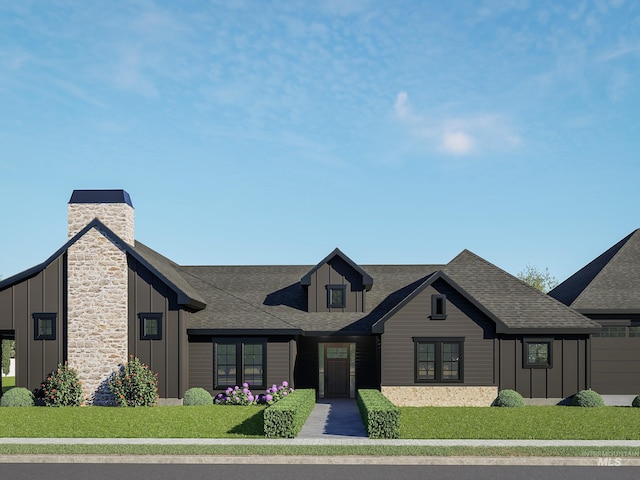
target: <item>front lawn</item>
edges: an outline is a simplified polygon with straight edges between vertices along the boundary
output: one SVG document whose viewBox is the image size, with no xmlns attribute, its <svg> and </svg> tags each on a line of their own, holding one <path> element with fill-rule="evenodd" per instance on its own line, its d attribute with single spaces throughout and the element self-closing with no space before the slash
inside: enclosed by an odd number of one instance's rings
<svg viewBox="0 0 640 480">
<path fill-rule="evenodd" d="M 521 408 L 470 407 L 401 407 L 401 432 L 402 439 L 601 439 L 632 440 L 640 439 L 640 408 L 612 407 L 586 408 L 553 406 L 548 407 L 532 406 Z"/>
<path fill-rule="evenodd" d="M 264 406 L 235 407 L 216 405 L 204 406 L 174 407 L 145 407 L 129 408 L 107 407 L 17 407 L 0 409 L 0 437 L 87 438 L 217 438 L 264 437 L 263 416 Z"/>
</svg>

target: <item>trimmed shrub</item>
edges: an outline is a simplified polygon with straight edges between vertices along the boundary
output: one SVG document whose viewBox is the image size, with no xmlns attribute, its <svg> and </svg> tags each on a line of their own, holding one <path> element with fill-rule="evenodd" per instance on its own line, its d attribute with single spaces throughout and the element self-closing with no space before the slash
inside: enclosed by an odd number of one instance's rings
<svg viewBox="0 0 640 480">
<path fill-rule="evenodd" d="M 298 390 L 284 397 L 280 400 L 267 408 L 264 412 L 264 428 L 265 436 L 269 438 L 292 438 L 296 437 L 306 421 L 314 407 L 316 402 L 316 392 L 312 389 L 306 389 L 302 390 Z"/>
<path fill-rule="evenodd" d="M 371 389 L 360 389 L 357 395 L 357 403 L 369 437 L 379 439 L 397 439 L 400 435 L 400 410 L 379 391 Z"/>
<path fill-rule="evenodd" d="M 35 405 L 35 398 L 33 393 L 25 388 L 19 387 L 15 387 L 4 393 L 4 395 L 0 399 L 0 407 L 29 407 Z"/>
<path fill-rule="evenodd" d="M 586 390 L 583 390 L 574 395 L 571 402 L 571 406 L 586 407 L 600 407 L 605 406 L 604 400 L 602 398 L 600 394 L 595 391 L 590 389 Z"/>
<path fill-rule="evenodd" d="M 492 406 L 501 407 L 524 407 L 525 403 L 523 398 L 521 394 L 514 390 L 508 389 L 500 390 Z"/>
<path fill-rule="evenodd" d="M 632 403 L 632 407 L 640 407 L 640 395 L 635 397 Z"/>
<path fill-rule="evenodd" d="M 183 405 L 187 406 L 210 405 L 213 403 L 213 397 L 208 391 L 203 388 L 197 387 L 186 390 L 183 401 Z"/>
<path fill-rule="evenodd" d="M 84 395 L 81 384 L 77 372 L 66 364 L 59 364 L 57 369 L 49 374 L 46 379 L 41 385 L 41 400 L 45 406 L 81 406 L 84 402 Z"/>
<path fill-rule="evenodd" d="M 150 370 L 148 366 L 141 363 L 139 359 L 131 356 L 129 362 L 120 366 L 119 370 L 113 373 L 108 382 L 109 389 L 115 395 L 115 401 L 118 406 L 130 407 L 141 406 L 155 406 L 158 398 L 157 375 Z"/>
</svg>

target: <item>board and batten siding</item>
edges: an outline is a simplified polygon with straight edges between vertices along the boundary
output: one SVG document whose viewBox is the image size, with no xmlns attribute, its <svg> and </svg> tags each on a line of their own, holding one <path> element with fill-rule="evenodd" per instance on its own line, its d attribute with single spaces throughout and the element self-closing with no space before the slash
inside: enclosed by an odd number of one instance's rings
<svg viewBox="0 0 640 480">
<path fill-rule="evenodd" d="M 16 345 L 16 386 L 23 387 L 32 390 L 39 388 L 41 383 L 51 371 L 55 370 L 58 364 L 64 362 L 64 316 L 66 297 L 65 286 L 66 255 L 61 255 L 40 272 L 0 292 L 0 332 L 4 332 L 8 335 L 15 335 Z M 56 340 L 35 340 L 33 313 L 56 313 Z"/>
<path fill-rule="evenodd" d="M 393 386 L 438 385 L 434 383 L 415 383 L 415 362 L 414 337 L 428 337 L 433 338 L 454 337 L 464 339 L 464 364 L 463 383 L 455 383 L 447 382 L 446 385 L 477 386 L 492 386 L 497 384 L 494 352 L 495 324 L 459 293 L 442 280 L 438 280 L 420 292 L 385 323 L 381 340 L 382 386 Z M 430 319 L 432 294 L 446 294 L 446 320 Z"/>
<path fill-rule="evenodd" d="M 537 336 L 505 336 L 500 338 L 496 347 L 496 354 L 499 360 L 499 384 L 501 389 L 512 389 L 518 391 L 524 398 L 549 398 L 562 399 L 573 395 L 583 389 L 589 388 L 589 370 L 588 339 L 587 335 Z M 524 368 L 524 341 L 528 339 L 550 340 L 552 344 L 552 368 Z"/>
<path fill-rule="evenodd" d="M 319 267 L 311 276 L 311 284 L 307 287 L 308 299 L 308 312 L 326 312 L 330 311 L 339 312 L 361 312 L 365 311 L 365 292 L 361 275 L 355 271 L 345 261 L 338 257 L 334 257 L 333 259 Z M 346 303 L 345 308 L 329 308 L 327 300 L 327 285 L 346 285 Z"/>
<path fill-rule="evenodd" d="M 128 333 L 129 353 L 139 358 L 141 362 L 149 366 L 152 371 L 158 374 L 158 392 L 160 398 L 182 398 L 186 389 L 187 381 L 187 347 L 186 323 L 183 317 L 186 313 L 181 311 L 176 301 L 178 296 L 164 283 L 133 258 L 129 258 L 129 277 L 128 281 L 129 289 L 129 318 Z M 139 317 L 139 313 L 162 313 L 162 337 L 158 340 L 141 340 L 141 323 Z"/>
</svg>

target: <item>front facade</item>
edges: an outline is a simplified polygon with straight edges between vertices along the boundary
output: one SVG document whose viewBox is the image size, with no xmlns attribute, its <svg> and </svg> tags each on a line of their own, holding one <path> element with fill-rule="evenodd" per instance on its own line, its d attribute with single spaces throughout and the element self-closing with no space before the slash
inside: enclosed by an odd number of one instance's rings
<svg viewBox="0 0 640 480">
<path fill-rule="evenodd" d="M 134 239 L 133 208 L 129 195 L 121 190 L 73 192 L 69 205 L 69 238 L 66 244 L 40 265 L 0 282 L 0 336 L 16 339 L 16 385 L 35 389 L 58 363 L 67 362 L 79 371 L 89 403 L 110 404 L 112 400 L 105 386 L 110 374 L 133 354 L 158 374 L 161 399 L 181 399 L 189 387 L 202 387 L 213 393 L 247 382 L 255 393 L 286 380 L 297 388 L 315 388 L 320 398 L 353 398 L 360 388 L 377 388 L 398 405 L 491 405 L 499 389 L 512 388 L 531 399 L 556 403 L 598 382 L 598 348 L 603 322 L 582 314 L 562 302 L 538 292 L 466 249 L 445 265 L 359 265 L 337 248 L 314 266 L 180 266 Z"/>
</svg>

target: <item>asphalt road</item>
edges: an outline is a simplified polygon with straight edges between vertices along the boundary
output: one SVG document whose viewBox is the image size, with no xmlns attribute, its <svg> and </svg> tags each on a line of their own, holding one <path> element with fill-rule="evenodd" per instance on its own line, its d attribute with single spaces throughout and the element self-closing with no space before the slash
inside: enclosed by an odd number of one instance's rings
<svg viewBox="0 0 640 480">
<path fill-rule="evenodd" d="M 231 479 L 236 480 L 277 479 L 316 480 L 341 479 L 394 480 L 423 480 L 427 478 L 436 478 L 440 480 L 492 480 L 496 479 L 505 480 L 541 479 L 582 480 L 594 479 L 611 480 L 637 480 L 640 476 L 640 467 L 578 467 L 556 466 L 451 466 L 357 465 L 219 465 L 114 464 L 1 464 L 0 469 L 2 479 L 18 480 L 40 478 L 51 480 L 87 479 L 100 480 L 147 478 L 155 480 L 174 480 L 178 479 L 201 480 Z"/>
</svg>

